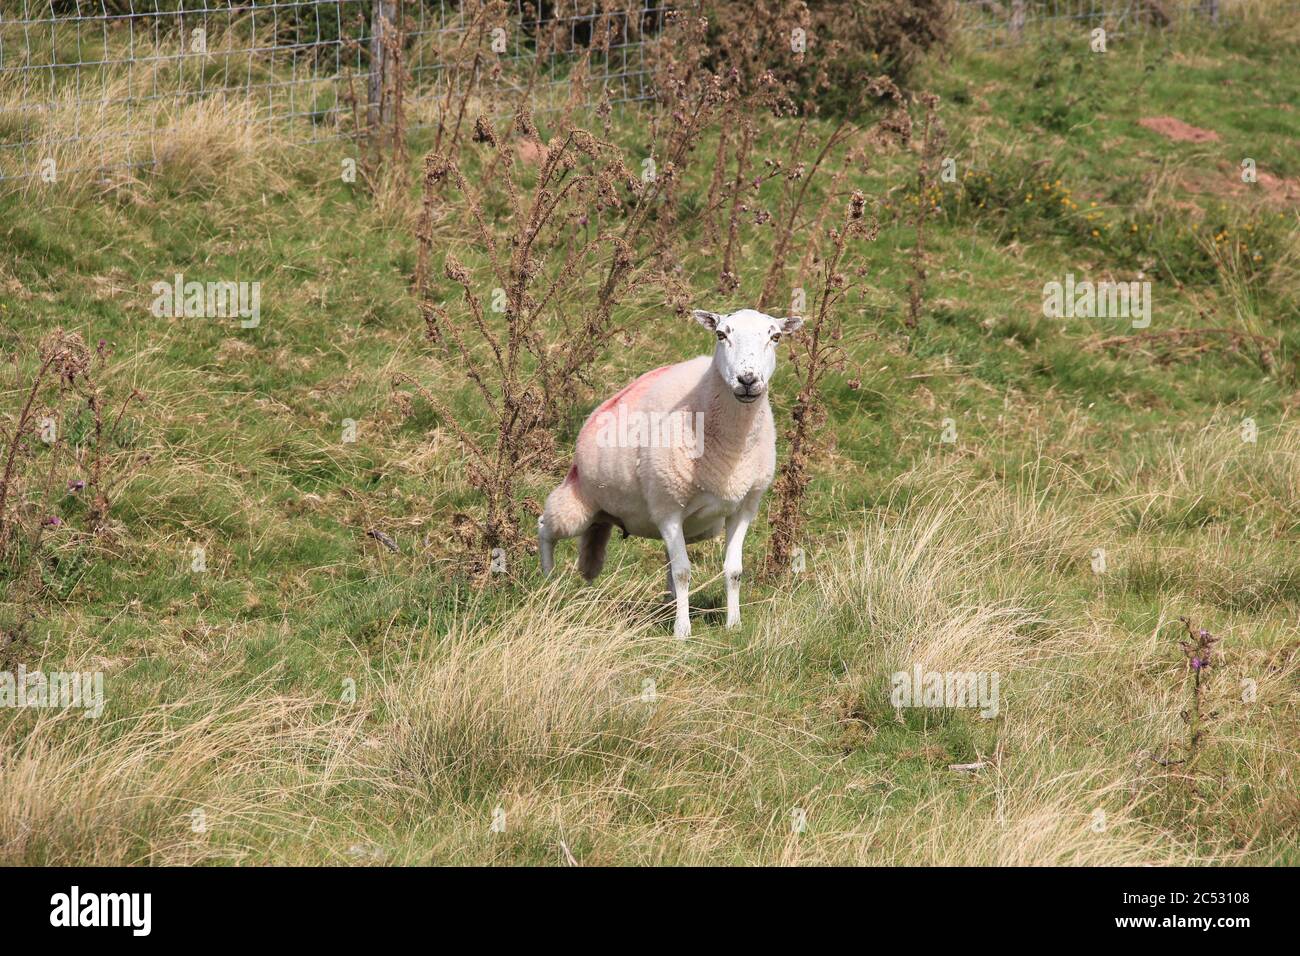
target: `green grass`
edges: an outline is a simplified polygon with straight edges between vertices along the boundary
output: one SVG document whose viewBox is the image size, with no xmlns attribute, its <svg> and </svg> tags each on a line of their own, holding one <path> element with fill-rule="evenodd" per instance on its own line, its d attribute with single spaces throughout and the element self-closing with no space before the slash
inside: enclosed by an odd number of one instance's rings
<svg viewBox="0 0 1300 956">
<path fill-rule="evenodd" d="M 969 50 L 927 66 L 920 81 L 939 92 L 960 181 L 940 188 L 924 319 L 905 330 L 913 154 L 882 153 L 856 183 L 880 204 L 865 294 L 846 301 L 846 339 L 863 387 L 828 382 L 829 451 L 814 464 L 807 572 L 783 587 L 745 580 L 743 627 L 722 629 L 720 579 L 691 598 L 701 610 L 690 643 L 675 642 L 654 591 L 663 584 L 659 546 L 616 539 L 602 584 L 584 588 L 571 571 L 543 586 L 531 555 L 485 591 L 471 586 L 446 539 L 453 515 L 477 508 L 455 440 L 426 406 L 407 416 L 393 403 L 392 375 L 403 370 L 447 391 L 461 380 L 427 360 L 411 295 L 413 193 L 395 210 L 336 178 L 343 145 L 277 155 L 271 179 L 236 164 L 214 180 L 161 173 L 111 193 L 0 194 L 0 343 L 21 353 L 56 324 L 112 343 L 111 383 L 144 391 L 119 447 L 151 458 L 114 496 L 112 533 L 96 542 L 53 532 L 28 666 L 105 670 L 108 704 L 103 723 L 0 712 L 0 859 L 11 862 L 563 863 L 566 851 L 581 863 L 1298 863 L 1294 785 L 1300 592 L 1293 541 L 1300 525 L 1300 430 L 1294 422 L 1300 228 L 1294 208 L 1231 184 L 1243 155 L 1278 177 L 1300 176 L 1292 148 L 1300 134 L 1295 59 L 1285 45 L 1232 32 L 1113 40 L 1104 58 L 1087 53 L 1083 35 L 996 55 Z M 1245 350 L 1098 346 L 1121 323 L 1041 316 L 1042 284 L 1065 275 L 1128 278 L 1139 269 L 1154 282 L 1153 331 L 1227 326 L 1280 340 L 1267 368 Z M 888 675 L 913 663 L 1002 673 L 1002 713 L 990 721 L 964 711 L 893 710 Z M 151 316 L 149 286 L 181 270 L 189 278 L 262 281 L 262 325 Z M 1175 640 L 1181 614 L 1223 638 L 1207 691 L 1216 716 L 1194 765 L 1166 769 L 1153 760 L 1181 744 L 1188 677 Z M 611 392 L 644 369 L 706 351 L 707 339 L 663 308 L 635 313 L 650 329 L 632 352 L 611 347 L 593 378 Z M 735 301 L 713 293 L 719 253 L 700 240 L 683 262 L 700 308 L 740 307 L 762 282 L 770 236 L 748 226 Z M 1136 122 L 1167 114 L 1220 133 L 1217 144 L 1172 143 Z M 1226 269 L 1202 236 L 1223 229 L 1264 258 Z M 699 582 L 721 571 L 721 549 L 714 542 L 692 548 Z M 786 364 L 773 386 L 779 423 L 796 389 Z M 558 476 L 526 472 L 521 485 L 539 504 Z M 762 563 L 766 516 L 749 539 L 747 568 Z M 75 528 L 84 505 L 72 497 L 52 506 Z M 19 395 L 8 376 L 0 394 L 7 428 Z M 402 548 L 391 555 L 365 534 L 382 527 Z M 207 573 L 189 572 L 192 546 L 207 548 Z M 635 114 L 622 115 L 616 132 L 635 143 Z M 341 442 L 343 418 L 360 423 L 355 445 Z M 955 420 L 957 443 L 938 441 L 943 418 Z M 1258 423 L 1256 443 L 1238 437 L 1244 417 Z M 496 807 L 506 811 L 506 833 L 488 832 Z M 193 809 L 206 809 L 206 832 L 188 827 Z M 791 832 L 793 809 L 807 811 L 807 831 Z M 473 414 L 473 397 L 462 389 L 450 401 Z"/>
</svg>

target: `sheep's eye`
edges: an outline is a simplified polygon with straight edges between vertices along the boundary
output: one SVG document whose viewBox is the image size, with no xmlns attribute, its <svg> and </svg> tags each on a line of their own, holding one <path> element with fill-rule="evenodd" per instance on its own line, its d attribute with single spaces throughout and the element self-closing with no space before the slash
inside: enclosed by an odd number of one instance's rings
<svg viewBox="0 0 1300 956">
<path fill-rule="evenodd" d="M 726 332 L 719 330 L 716 333 L 717 339 L 720 341 L 726 341 L 727 339 Z"/>
<path fill-rule="evenodd" d="M 780 338 L 780 333 L 774 333 L 771 337 L 771 342 L 778 342 Z"/>
</svg>

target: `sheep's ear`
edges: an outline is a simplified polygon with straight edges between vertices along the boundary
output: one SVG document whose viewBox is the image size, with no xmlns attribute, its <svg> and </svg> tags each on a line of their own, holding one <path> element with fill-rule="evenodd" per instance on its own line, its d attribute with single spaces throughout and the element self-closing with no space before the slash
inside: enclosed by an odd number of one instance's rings
<svg viewBox="0 0 1300 956">
<path fill-rule="evenodd" d="M 778 320 L 779 325 L 779 329 L 782 334 L 790 334 L 795 332 L 803 326 L 805 320 L 802 317 L 794 316 Z"/>
<path fill-rule="evenodd" d="M 711 331 L 716 331 L 718 324 L 722 317 L 719 314 L 702 310 L 693 310 L 693 316 L 698 323 Z"/>
</svg>

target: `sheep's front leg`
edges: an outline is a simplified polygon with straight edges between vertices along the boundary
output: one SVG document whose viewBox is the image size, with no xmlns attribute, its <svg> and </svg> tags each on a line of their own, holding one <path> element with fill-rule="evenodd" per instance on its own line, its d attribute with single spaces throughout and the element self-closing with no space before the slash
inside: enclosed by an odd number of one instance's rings
<svg viewBox="0 0 1300 956">
<path fill-rule="evenodd" d="M 659 530 L 669 555 L 671 577 L 676 604 L 676 613 L 674 635 L 679 638 L 690 637 L 689 598 L 690 566 L 682 523 L 682 515 L 674 515 L 659 523 Z"/>
<path fill-rule="evenodd" d="M 724 564 L 724 574 L 726 587 L 727 609 L 726 627 L 731 628 L 740 625 L 739 583 L 743 568 L 743 547 L 745 536 L 757 510 L 757 500 L 752 503 L 747 499 L 735 513 L 728 517 L 726 524 L 726 540 Z"/>
<path fill-rule="evenodd" d="M 665 546 L 666 565 L 667 597 L 667 603 L 675 602 L 676 590 L 674 582 L 671 555 Z"/>
</svg>

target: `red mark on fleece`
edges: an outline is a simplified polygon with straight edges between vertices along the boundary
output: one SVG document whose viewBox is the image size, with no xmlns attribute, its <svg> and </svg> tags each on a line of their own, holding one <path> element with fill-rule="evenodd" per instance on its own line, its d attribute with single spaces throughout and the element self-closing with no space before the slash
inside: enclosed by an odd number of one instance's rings
<svg viewBox="0 0 1300 956">
<path fill-rule="evenodd" d="M 616 406 L 630 398 L 648 384 L 652 378 L 658 377 L 669 370 L 673 365 L 663 365 L 653 371 L 647 372 L 639 378 L 635 378 L 605 401 L 595 411 L 591 412 L 591 416 L 582 427 L 582 431 L 577 433 L 577 440 L 581 442 L 585 438 L 590 443 L 591 429 L 600 427 L 597 422 L 598 416 L 605 412 L 612 412 Z"/>
<path fill-rule="evenodd" d="M 638 390 L 656 377 L 668 370 L 672 366 L 664 366 L 646 373 L 627 385 L 613 396 L 600 405 L 596 411 L 596 414 L 611 410 L 626 398 L 630 398 L 634 389 Z"/>
</svg>

